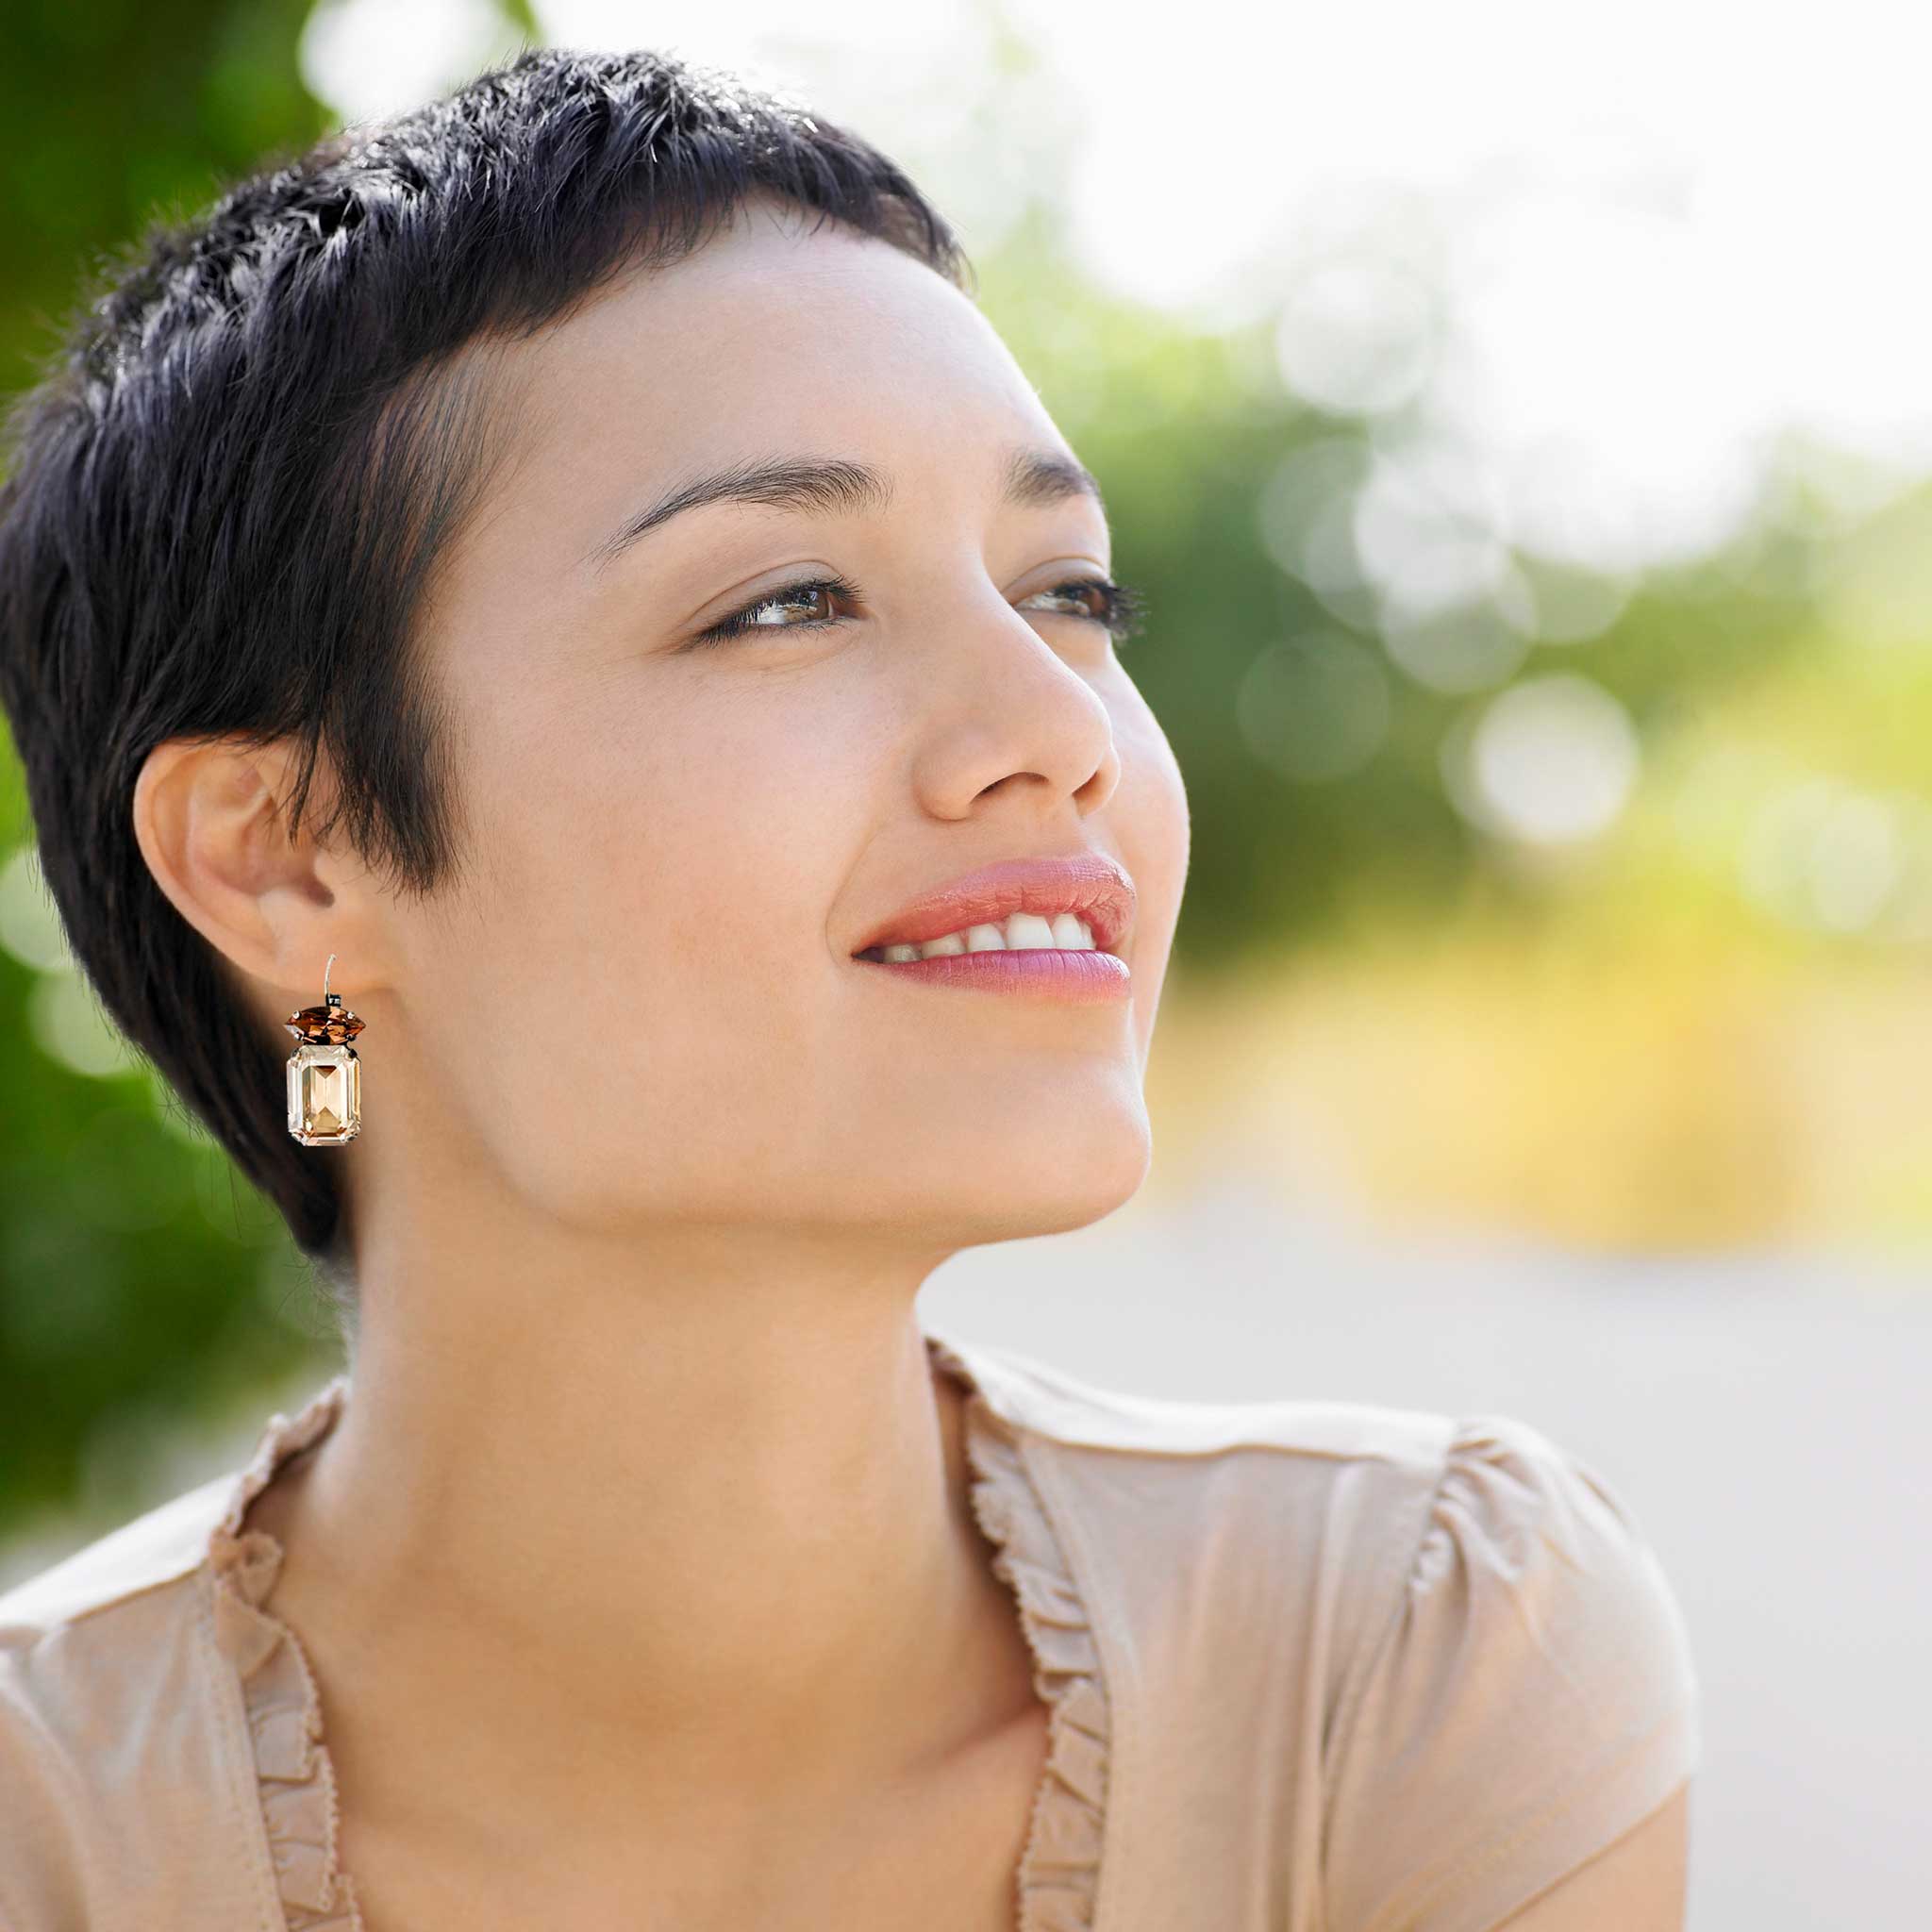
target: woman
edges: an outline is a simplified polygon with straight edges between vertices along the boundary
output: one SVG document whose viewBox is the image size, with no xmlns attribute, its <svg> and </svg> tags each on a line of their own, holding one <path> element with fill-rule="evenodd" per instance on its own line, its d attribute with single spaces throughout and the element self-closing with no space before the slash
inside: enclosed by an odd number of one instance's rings
<svg viewBox="0 0 1932 1932">
<path fill-rule="evenodd" d="M 920 1285 L 958 1249 L 1092 1223 L 1135 1193 L 1150 1158 L 1141 1076 L 1188 864 L 1187 802 L 1169 746 L 1113 648 L 1136 622 L 1097 489 L 968 294 L 953 233 L 884 155 L 791 105 L 673 59 L 544 51 L 245 183 L 122 275 L 22 414 L 0 520 L 0 664 L 51 889 L 101 998 L 276 1205 L 341 1303 L 353 1368 L 265 1429 L 250 1463 L 142 1518 L 0 1600 L 0 1899 L 10 1932 L 115 1923 L 207 1931 L 639 1925 L 963 1932 L 1462 1932 L 1679 1926 L 1695 1684 L 1670 1590 L 1630 1517 L 1584 1467 L 1523 1423 L 1299 1401 L 1236 1407 L 1132 1398 L 919 1324 Z"/>
</svg>

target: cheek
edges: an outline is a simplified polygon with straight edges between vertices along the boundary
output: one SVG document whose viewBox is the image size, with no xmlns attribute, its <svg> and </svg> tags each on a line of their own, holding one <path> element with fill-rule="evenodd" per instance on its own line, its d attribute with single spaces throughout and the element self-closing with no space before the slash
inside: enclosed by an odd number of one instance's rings
<svg viewBox="0 0 1932 1932">
<path fill-rule="evenodd" d="M 831 1107 L 839 1056 L 823 1024 L 841 968 L 826 924 L 880 808 L 871 791 L 878 738 L 855 727 L 851 714 L 801 716 L 774 691 L 752 703 L 717 679 L 710 693 L 654 703 L 643 679 L 633 701 L 588 708 L 572 729 L 533 733 L 507 747 L 477 799 L 479 915 L 468 941 L 485 953 L 475 969 L 522 1016 L 496 1056 L 499 1072 L 515 1089 L 531 1144 L 506 1158 L 528 1161 L 540 1140 L 559 1156 L 547 1188 L 618 1195 L 635 1206 L 641 1174 L 688 1201 L 704 1175 L 732 1175 L 780 1161 L 814 1104 Z"/>
<path fill-rule="evenodd" d="M 1188 804 L 1182 775 L 1170 743 L 1154 712 L 1133 685 L 1124 678 L 1119 689 L 1108 693 L 1108 707 L 1121 770 L 1119 781 L 1103 812 L 1106 835 L 1117 840 L 1136 885 L 1138 937 L 1161 940 L 1162 951 L 1175 923 L 1189 858 L 1191 832 Z"/>
<path fill-rule="evenodd" d="M 1137 917 L 1131 961 L 1135 981 L 1134 1017 L 1141 1059 L 1145 1060 L 1181 908 L 1191 851 L 1191 822 L 1183 777 L 1168 740 L 1152 712 L 1137 695 L 1131 704 L 1115 710 L 1115 742 L 1123 764 L 1120 781 L 1104 815 L 1137 887 Z"/>
<path fill-rule="evenodd" d="M 781 704 L 749 700 L 724 680 L 679 679 L 658 665 L 637 670 L 542 729 L 512 741 L 491 765 L 492 782 L 482 811 L 504 844 L 498 874 L 503 896 L 542 906 L 568 929 L 635 947 L 631 971 L 700 963 L 725 970 L 796 946 L 802 931 L 822 932 L 844 852 L 858 837 L 865 781 L 842 738 L 863 737 L 825 716 L 798 717 Z"/>
</svg>

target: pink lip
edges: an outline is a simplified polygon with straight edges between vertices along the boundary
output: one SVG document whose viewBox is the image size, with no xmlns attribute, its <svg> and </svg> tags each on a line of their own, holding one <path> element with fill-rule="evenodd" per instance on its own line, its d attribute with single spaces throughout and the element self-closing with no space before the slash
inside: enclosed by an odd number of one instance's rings
<svg viewBox="0 0 1932 1932">
<path fill-rule="evenodd" d="M 884 962 L 903 970 L 927 972 L 934 967 L 968 968 L 974 961 L 992 960 L 1002 973 L 1002 983 L 1012 983 L 1012 961 L 1029 958 L 1048 963 L 1041 970 L 1063 974 L 1066 959 L 1100 966 L 1109 978 L 1127 979 L 1124 963 L 1113 958 L 1137 905 L 1133 881 L 1120 865 L 1105 854 L 1091 849 L 1069 855 L 1002 861 L 978 869 L 914 899 L 876 927 L 854 951 L 855 956 L 890 944 L 918 944 L 976 924 L 1001 922 L 1013 912 L 1024 910 L 1048 919 L 1068 911 L 1091 924 L 1096 948 L 1091 954 L 1051 948 L 944 956 L 927 961 Z"/>
<path fill-rule="evenodd" d="M 941 956 L 910 961 L 862 961 L 874 970 L 936 985 L 1015 993 L 1075 1004 L 1088 1004 L 1125 999 L 1131 994 L 1131 975 L 1125 961 L 1115 955 L 1095 949 L 1028 948 Z"/>
</svg>

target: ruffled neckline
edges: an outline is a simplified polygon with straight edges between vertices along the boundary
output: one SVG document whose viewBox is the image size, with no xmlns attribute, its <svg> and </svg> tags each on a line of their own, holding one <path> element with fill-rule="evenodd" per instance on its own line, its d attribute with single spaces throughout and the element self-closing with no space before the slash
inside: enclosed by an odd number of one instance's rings
<svg viewBox="0 0 1932 1932">
<path fill-rule="evenodd" d="M 337 1422 L 352 1384 L 348 1374 L 338 1374 L 291 1418 L 277 1410 L 265 1424 L 252 1457 L 238 1476 L 226 1507 L 209 1536 L 207 1559 L 212 1574 L 214 1639 L 241 1679 L 262 1819 L 287 1932 L 366 1932 L 351 1878 L 338 1861 L 339 1807 L 334 1771 L 324 1738 L 319 1689 L 302 1645 L 290 1627 L 265 1607 L 283 1562 L 283 1547 L 270 1531 L 242 1527 L 247 1508 L 285 1462 L 321 1440 Z"/>
<path fill-rule="evenodd" d="M 1027 1463 L 1018 1427 L 991 1405 L 962 1344 L 927 1332 L 928 1355 L 967 1390 L 963 1430 L 974 1517 L 991 1548 L 991 1568 L 1012 1594 L 1034 1662 L 1034 1690 L 1049 1710 L 1049 1747 L 1015 1881 L 1017 1932 L 1091 1932 L 1100 1870 L 1110 1737 L 1108 1704 L 1090 1615 L 1079 1584 Z M 215 1639 L 241 1684 L 264 1831 L 287 1932 L 367 1932 L 351 1876 L 339 1860 L 340 1806 L 315 1676 L 295 1631 L 268 1607 L 285 1552 L 272 1532 L 244 1526 L 248 1507 L 286 1462 L 319 1442 L 339 1421 L 353 1387 L 350 1374 L 340 1372 L 291 1415 L 271 1415 L 208 1539 Z"/>
</svg>

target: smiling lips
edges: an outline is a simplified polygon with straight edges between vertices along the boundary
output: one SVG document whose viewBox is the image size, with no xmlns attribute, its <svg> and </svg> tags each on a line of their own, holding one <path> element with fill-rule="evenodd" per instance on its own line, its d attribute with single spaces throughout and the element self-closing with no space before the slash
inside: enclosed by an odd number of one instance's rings
<svg viewBox="0 0 1932 1932">
<path fill-rule="evenodd" d="M 852 956 L 889 973 L 935 984 L 1024 992 L 1077 1003 L 1125 999 L 1132 977 L 1117 949 L 1132 920 L 1136 903 L 1134 884 L 1124 870 L 1105 854 L 1085 849 L 1075 854 L 1004 861 L 979 869 L 919 897 L 877 928 Z M 963 949 L 915 958 L 885 959 L 884 948 L 915 946 L 958 934 Z M 977 939 L 972 928 L 1002 928 L 1014 913 L 1033 915 L 1033 922 Z M 1066 914 L 1091 933 L 1091 948 L 1081 945 L 1067 924 Z M 1026 937 L 1015 947 L 1009 939 L 1023 932 Z"/>
</svg>

